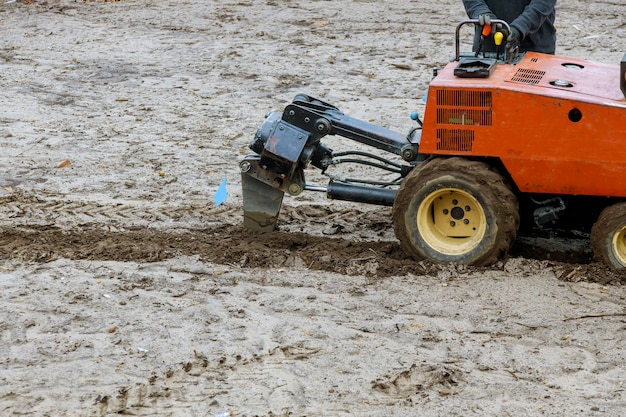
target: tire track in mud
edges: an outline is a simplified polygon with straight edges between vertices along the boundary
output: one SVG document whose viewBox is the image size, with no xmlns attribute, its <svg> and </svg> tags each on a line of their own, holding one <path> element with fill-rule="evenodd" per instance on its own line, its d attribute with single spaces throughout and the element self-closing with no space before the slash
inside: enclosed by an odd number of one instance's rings
<svg viewBox="0 0 626 417">
<path fill-rule="evenodd" d="M 208 398 L 214 398 L 209 406 L 225 408 L 216 398 L 228 391 L 224 387 L 234 381 L 229 381 L 229 375 L 237 371 L 255 377 L 258 367 L 284 366 L 300 361 L 304 361 L 315 355 L 319 349 L 290 345 L 273 349 L 266 354 L 245 357 L 238 355 L 232 357 L 222 356 L 217 361 L 208 359 L 203 353 L 194 352 L 194 359 L 171 366 L 162 373 L 154 373 L 145 381 L 139 381 L 129 385 L 121 386 L 107 394 L 101 393 L 95 397 L 92 410 L 99 416 L 114 414 L 129 414 L 140 416 L 170 415 L 172 410 L 179 410 L 193 414 L 194 409 Z M 450 387 L 455 387 L 465 383 L 465 377 L 461 369 L 454 366 L 423 363 L 418 365 L 414 364 L 408 369 L 394 374 L 383 375 L 370 381 L 371 389 L 397 400 L 406 400 L 417 393 L 426 394 L 431 391 L 435 391 L 442 395 L 448 395 L 451 391 Z M 272 395 L 277 388 L 267 387 L 264 395 Z M 203 393 L 195 392 L 194 386 L 203 383 Z M 278 415 L 291 416 L 292 412 L 286 411 Z M 236 411 L 227 411 L 225 415 L 236 415 Z M 372 397 L 370 404 L 381 401 Z M 276 415 L 269 412 L 269 416 Z"/>
<path fill-rule="evenodd" d="M 181 222 L 210 224 L 212 218 L 235 211 L 231 208 L 211 208 L 206 200 L 194 204 L 165 206 L 147 201 L 93 201 L 71 200 L 46 200 L 30 196 L 19 196 L 13 195 L 0 200 L 0 224 L 5 223 L 24 226 L 54 224 L 61 226 L 66 226 L 88 224 L 100 224 L 111 227 L 116 226 Z"/>
<path fill-rule="evenodd" d="M 95 415 L 103 416 L 113 414 L 130 414 L 138 416 L 171 415 L 173 410 L 193 414 L 193 408 L 208 398 L 214 397 L 226 392 L 219 382 L 224 381 L 234 365 L 226 362 L 226 358 L 222 358 L 219 363 L 213 364 L 203 357 L 197 357 L 192 361 L 187 361 L 169 369 L 161 375 L 155 373 L 149 377 L 146 382 L 137 382 L 131 385 L 119 386 L 116 393 L 100 394 L 94 399 L 94 407 Z M 193 386 L 199 383 L 204 383 L 203 392 L 200 394 L 186 388 L 190 385 Z"/>
<path fill-rule="evenodd" d="M 205 261 L 248 268 L 287 268 L 319 270 L 349 275 L 363 275 L 377 277 L 412 274 L 438 276 L 440 272 L 466 273 L 489 269 L 504 269 L 507 262 L 499 262 L 487 268 L 432 264 L 411 259 L 403 252 L 398 242 L 384 234 L 391 228 L 391 220 L 384 217 L 385 213 L 350 210 L 334 210 L 325 206 L 283 207 L 281 230 L 263 234 L 244 229 L 240 221 L 242 210 L 238 207 L 210 207 L 208 202 L 175 206 L 139 201 L 76 201 L 56 199 L 47 200 L 31 197 L 12 195 L 0 200 L 0 256 L 3 260 L 22 262 L 46 262 L 61 258 L 80 260 L 101 260 L 128 262 L 155 262 L 179 256 L 196 256 Z M 524 258 L 529 270 L 545 268 L 546 264 L 559 267 L 563 279 L 592 281 L 606 283 L 623 280 L 623 275 L 598 264 L 588 262 L 578 248 L 556 247 L 547 240 L 537 247 L 537 240 L 521 239 L 511 252 L 511 256 Z"/>
<path fill-rule="evenodd" d="M 197 408 L 206 413 L 206 404 L 211 408 L 229 408 L 218 401 L 221 395 L 227 394 L 229 385 L 235 383 L 237 378 L 232 379 L 232 375 L 238 373 L 253 378 L 259 375 L 258 367 L 284 367 L 295 362 L 307 360 L 320 350 L 294 345 L 288 345 L 272 349 L 268 352 L 247 356 L 239 354 L 222 356 L 210 359 L 204 353 L 195 351 L 192 359 L 170 366 L 163 372 L 154 372 L 144 381 L 137 381 L 132 384 L 117 386 L 115 390 L 97 394 L 94 400 L 92 409 L 98 417 L 115 414 L 142 416 L 170 415 L 173 410 L 183 412 L 187 415 L 196 415 Z M 262 389 L 265 396 L 274 395 L 279 386 Z M 201 383 L 203 387 L 201 392 L 194 388 Z M 239 415 L 234 411 L 227 411 L 226 415 Z M 291 411 L 281 415 L 290 416 Z M 213 398 L 208 403 L 207 398 Z M 275 415 L 270 412 L 268 416 Z"/>
</svg>

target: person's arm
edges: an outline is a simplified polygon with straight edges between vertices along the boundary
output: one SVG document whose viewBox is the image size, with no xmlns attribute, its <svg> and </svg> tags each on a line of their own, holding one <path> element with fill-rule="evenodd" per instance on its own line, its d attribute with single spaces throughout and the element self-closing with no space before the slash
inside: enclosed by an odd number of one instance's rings
<svg viewBox="0 0 626 417">
<path fill-rule="evenodd" d="M 470 19 L 477 19 L 481 15 L 490 15 L 493 17 L 495 17 L 489 8 L 486 4 L 484 0 L 463 0 L 463 4 L 465 8 L 467 14 Z"/>
<path fill-rule="evenodd" d="M 555 10 L 556 0 L 531 0 L 530 4 L 524 9 L 523 13 L 510 23 L 510 25 L 519 31 L 523 38 L 537 31 L 543 24 L 550 14 Z M 465 1 L 475 3 L 481 1 L 473 0 L 463 0 Z"/>
</svg>

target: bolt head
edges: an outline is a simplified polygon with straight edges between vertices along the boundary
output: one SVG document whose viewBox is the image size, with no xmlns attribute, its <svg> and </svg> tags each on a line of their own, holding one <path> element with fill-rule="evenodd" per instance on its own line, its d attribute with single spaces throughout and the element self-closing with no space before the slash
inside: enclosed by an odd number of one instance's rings
<svg viewBox="0 0 626 417">
<path fill-rule="evenodd" d="M 296 195 L 303 191 L 299 184 L 291 183 L 288 188 L 288 192 L 292 195 Z"/>
<path fill-rule="evenodd" d="M 249 161 L 242 161 L 240 164 L 240 168 L 241 172 L 247 172 L 251 169 L 251 165 Z"/>
</svg>

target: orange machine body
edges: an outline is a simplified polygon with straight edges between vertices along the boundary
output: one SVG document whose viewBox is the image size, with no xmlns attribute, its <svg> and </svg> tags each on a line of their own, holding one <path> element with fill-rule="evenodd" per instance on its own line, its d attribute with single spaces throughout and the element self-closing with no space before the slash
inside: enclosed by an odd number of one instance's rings
<svg viewBox="0 0 626 417">
<path fill-rule="evenodd" d="M 487 78 L 465 78 L 454 76 L 457 61 L 449 63 L 430 84 L 420 144 L 420 154 L 456 155 L 499 159 L 521 193 L 533 193 L 626 197 L 626 99 L 620 88 L 620 66 L 536 53 L 527 53 L 517 65 L 499 64 Z"/>
</svg>

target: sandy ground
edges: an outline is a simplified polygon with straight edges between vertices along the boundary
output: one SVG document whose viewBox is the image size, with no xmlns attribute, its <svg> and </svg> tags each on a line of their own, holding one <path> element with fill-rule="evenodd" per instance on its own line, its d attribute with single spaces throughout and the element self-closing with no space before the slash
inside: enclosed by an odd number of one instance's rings
<svg viewBox="0 0 626 417">
<path fill-rule="evenodd" d="M 324 195 L 308 194 L 286 199 L 278 233 L 262 236 L 243 231 L 238 163 L 266 111 L 279 110 L 300 91 L 337 105 L 347 114 L 403 132 L 413 126 L 408 113 L 419 109 L 434 67 L 442 67 L 453 53 L 453 27 L 465 16 L 460 1 L 343 1 L 297 0 L 73 2 L 51 0 L 0 4 L 0 415 L 67 416 L 147 415 L 154 416 L 536 416 L 622 416 L 626 409 L 625 363 L 626 293 L 624 277 L 589 261 L 588 242 L 518 242 L 507 260 L 483 269 L 432 265 L 408 260 L 393 236 L 390 209 L 324 200 Z M 558 54 L 617 64 L 623 55 L 626 21 L 622 0 L 593 1 L 567 0 L 558 4 Z M 218 207 L 212 198 L 223 178 L 227 179 L 228 200 Z M 333 137 L 332 148 L 353 146 Z"/>
</svg>

